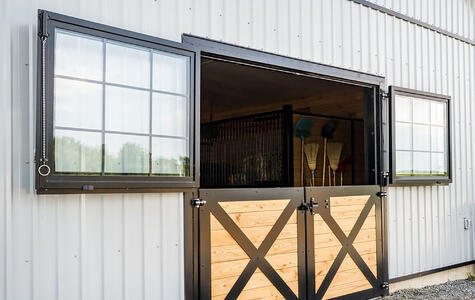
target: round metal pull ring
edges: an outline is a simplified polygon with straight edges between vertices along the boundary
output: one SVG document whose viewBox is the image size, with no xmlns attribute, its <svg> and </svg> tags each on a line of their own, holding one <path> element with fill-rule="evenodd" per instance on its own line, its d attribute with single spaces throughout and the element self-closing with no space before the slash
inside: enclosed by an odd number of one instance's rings
<svg viewBox="0 0 475 300">
<path fill-rule="evenodd" d="M 50 167 L 48 165 L 44 164 L 38 167 L 38 172 L 41 176 L 45 176 L 44 177 L 49 175 L 51 171 Z"/>
</svg>

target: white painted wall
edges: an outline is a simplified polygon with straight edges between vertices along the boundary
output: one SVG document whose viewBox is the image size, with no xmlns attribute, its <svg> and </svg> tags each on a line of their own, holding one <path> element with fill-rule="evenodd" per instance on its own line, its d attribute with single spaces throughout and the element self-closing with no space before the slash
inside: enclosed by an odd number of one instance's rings
<svg viewBox="0 0 475 300">
<path fill-rule="evenodd" d="M 36 75 L 36 47 L 35 38 L 37 9 L 41 8 L 180 42 L 183 32 L 253 48 L 359 71 L 385 76 L 388 84 L 450 95 L 452 99 L 452 142 L 454 183 L 443 187 L 399 187 L 389 189 L 389 269 L 391 278 L 475 259 L 474 229 L 463 231 L 463 216 L 470 216 L 475 222 L 474 175 L 474 150 L 475 134 L 472 119 L 475 114 L 475 47 L 471 45 L 389 16 L 347 0 L 267 0 L 263 1 L 187 0 L 0 0 L 0 28 L 3 37 L 0 50 L 0 299 L 178 299 L 182 293 L 183 281 L 182 199 L 179 194 L 71 196 L 36 196 L 33 190 L 33 154 Z M 455 0 L 433 12 L 425 6 L 415 6 L 413 13 L 416 17 L 467 37 L 474 38 L 475 0 Z M 406 7 L 413 1 L 393 0 L 380 3 L 394 7 Z M 429 5 L 430 0 L 424 0 L 422 5 Z"/>
</svg>

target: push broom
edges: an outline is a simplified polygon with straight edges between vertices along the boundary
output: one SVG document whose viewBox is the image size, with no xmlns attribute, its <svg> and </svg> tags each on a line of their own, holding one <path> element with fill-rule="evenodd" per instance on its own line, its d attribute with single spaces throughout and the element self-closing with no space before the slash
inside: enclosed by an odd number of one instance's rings
<svg viewBox="0 0 475 300">
<path fill-rule="evenodd" d="M 322 186 L 325 186 L 325 181 L 326 161 L 326 152 L 327 154 L 326 148 L 327 144 L 327 140 L 333 138 L 333 134 L 335 130 L 337 125 L 336 121 L 332 120 L 328 122 L 322 127 L 321 134 L 324 138 L 323 151 L 323 160 L 322 181 Z M 331 186 L 331 178 L 329 173 L 329 183 Z"/>
<path fill-rule="evenodd" d="M 311 131 L 315 121 L 315 119 L 307 118 L 300 118 L 297 122 L 295 126 L 295 135 L 301 139 L 301 173 L 300 171 L 301 179 L 300 177 L 302 186 L 304 186 L 304 178 L 303 180 L 304 172 L 304 142 L 305 138 L 310 136 L 311 135 Z"/>
<path fill-rule="evenodd" d="M 343 147 L 343 143 L 338 142 L 334 142 L 332 143 L 328 143 L 327 146 L 327 153 L 329 160 L 330 168 L 332 169 L 333 175 L 333 185 L 336 185 L 336 175 L 335 173 L 338 168 L 339 162 L 340 162 L 340 158 Z"/>
<path fill-rule="evenodd" d="M 309 143 L 304 145 L 304 150 L 307 160 L 308 166 L 311 172 L 312 180 L 312 186 L 315 186 L 315 176 L 316 162 L 319 148 L 319 144 L 317 143 Z"/>
</svg>

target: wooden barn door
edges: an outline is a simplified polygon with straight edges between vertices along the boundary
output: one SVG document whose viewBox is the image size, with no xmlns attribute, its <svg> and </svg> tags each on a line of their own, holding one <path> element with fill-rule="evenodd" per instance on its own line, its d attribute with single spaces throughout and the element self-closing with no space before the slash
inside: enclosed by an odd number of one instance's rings
<svg viewBox="0 0 475 300">
<path fill-rule="evenodd" d="M 377 196 L 380 186 L 348 186 L 346 187 L 326 187 L 306 188 L 306 201 L 310 207 L 307 217 L 307 233 L 308 287 L 309 291 L 313 291 L 315 299 L 329 299 L 345 296 L 344 299 L 367 299 L 382 295 L 383 287 L 381 216 L 381 199 Z"/>
<path fill-rule="evenodd" d="M 274 188 L 246 189 L 220 189 L 200 190 L 200 198 L 207 202 L 199 208 L 199 217 L 200 235 L 199 239 L 200 255 L 200 299 L 306 299 L 305 228 L 305 210 L 300 210 L 304 201 L 304 188 Z"/>
</svg>

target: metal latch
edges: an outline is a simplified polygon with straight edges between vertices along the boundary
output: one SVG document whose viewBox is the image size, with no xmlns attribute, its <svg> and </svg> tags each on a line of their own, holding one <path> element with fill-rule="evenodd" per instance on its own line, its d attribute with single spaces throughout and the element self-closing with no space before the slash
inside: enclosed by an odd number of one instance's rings
<svg viewBox="0 0 475 300">
<path fill-rule="evenodd" d="M 310 211 L 311 215 L 315 215 L 316 214 L 315 210 L 318 208 L 319 204 L 320 203 L 316 202 L 314 197 L 311 197 L 309 203 L 308 202 L 308 207 Z"/>
<path fill-rule="evenodd" d="M 205 205 L 206 204 L 206 200 L 202 199 L 196 198 L 191 200 L 193 206 L 197 208 L 201 208 L 200 207 Z"/>
<path fill-rule="evenodd" d="M 384 282 L 381 284 L 381 288 L 384 289 L 389 289 L 389 283 L 388 282 Z"/>
<path fill-rule="evenodd" d="M 383 191 L 379 191 L 381 192 L 377 192 L 376 195 L 381 198 L 384 197 L 388 196 L 387 195 L 387 192 Z"/>
</svg>

